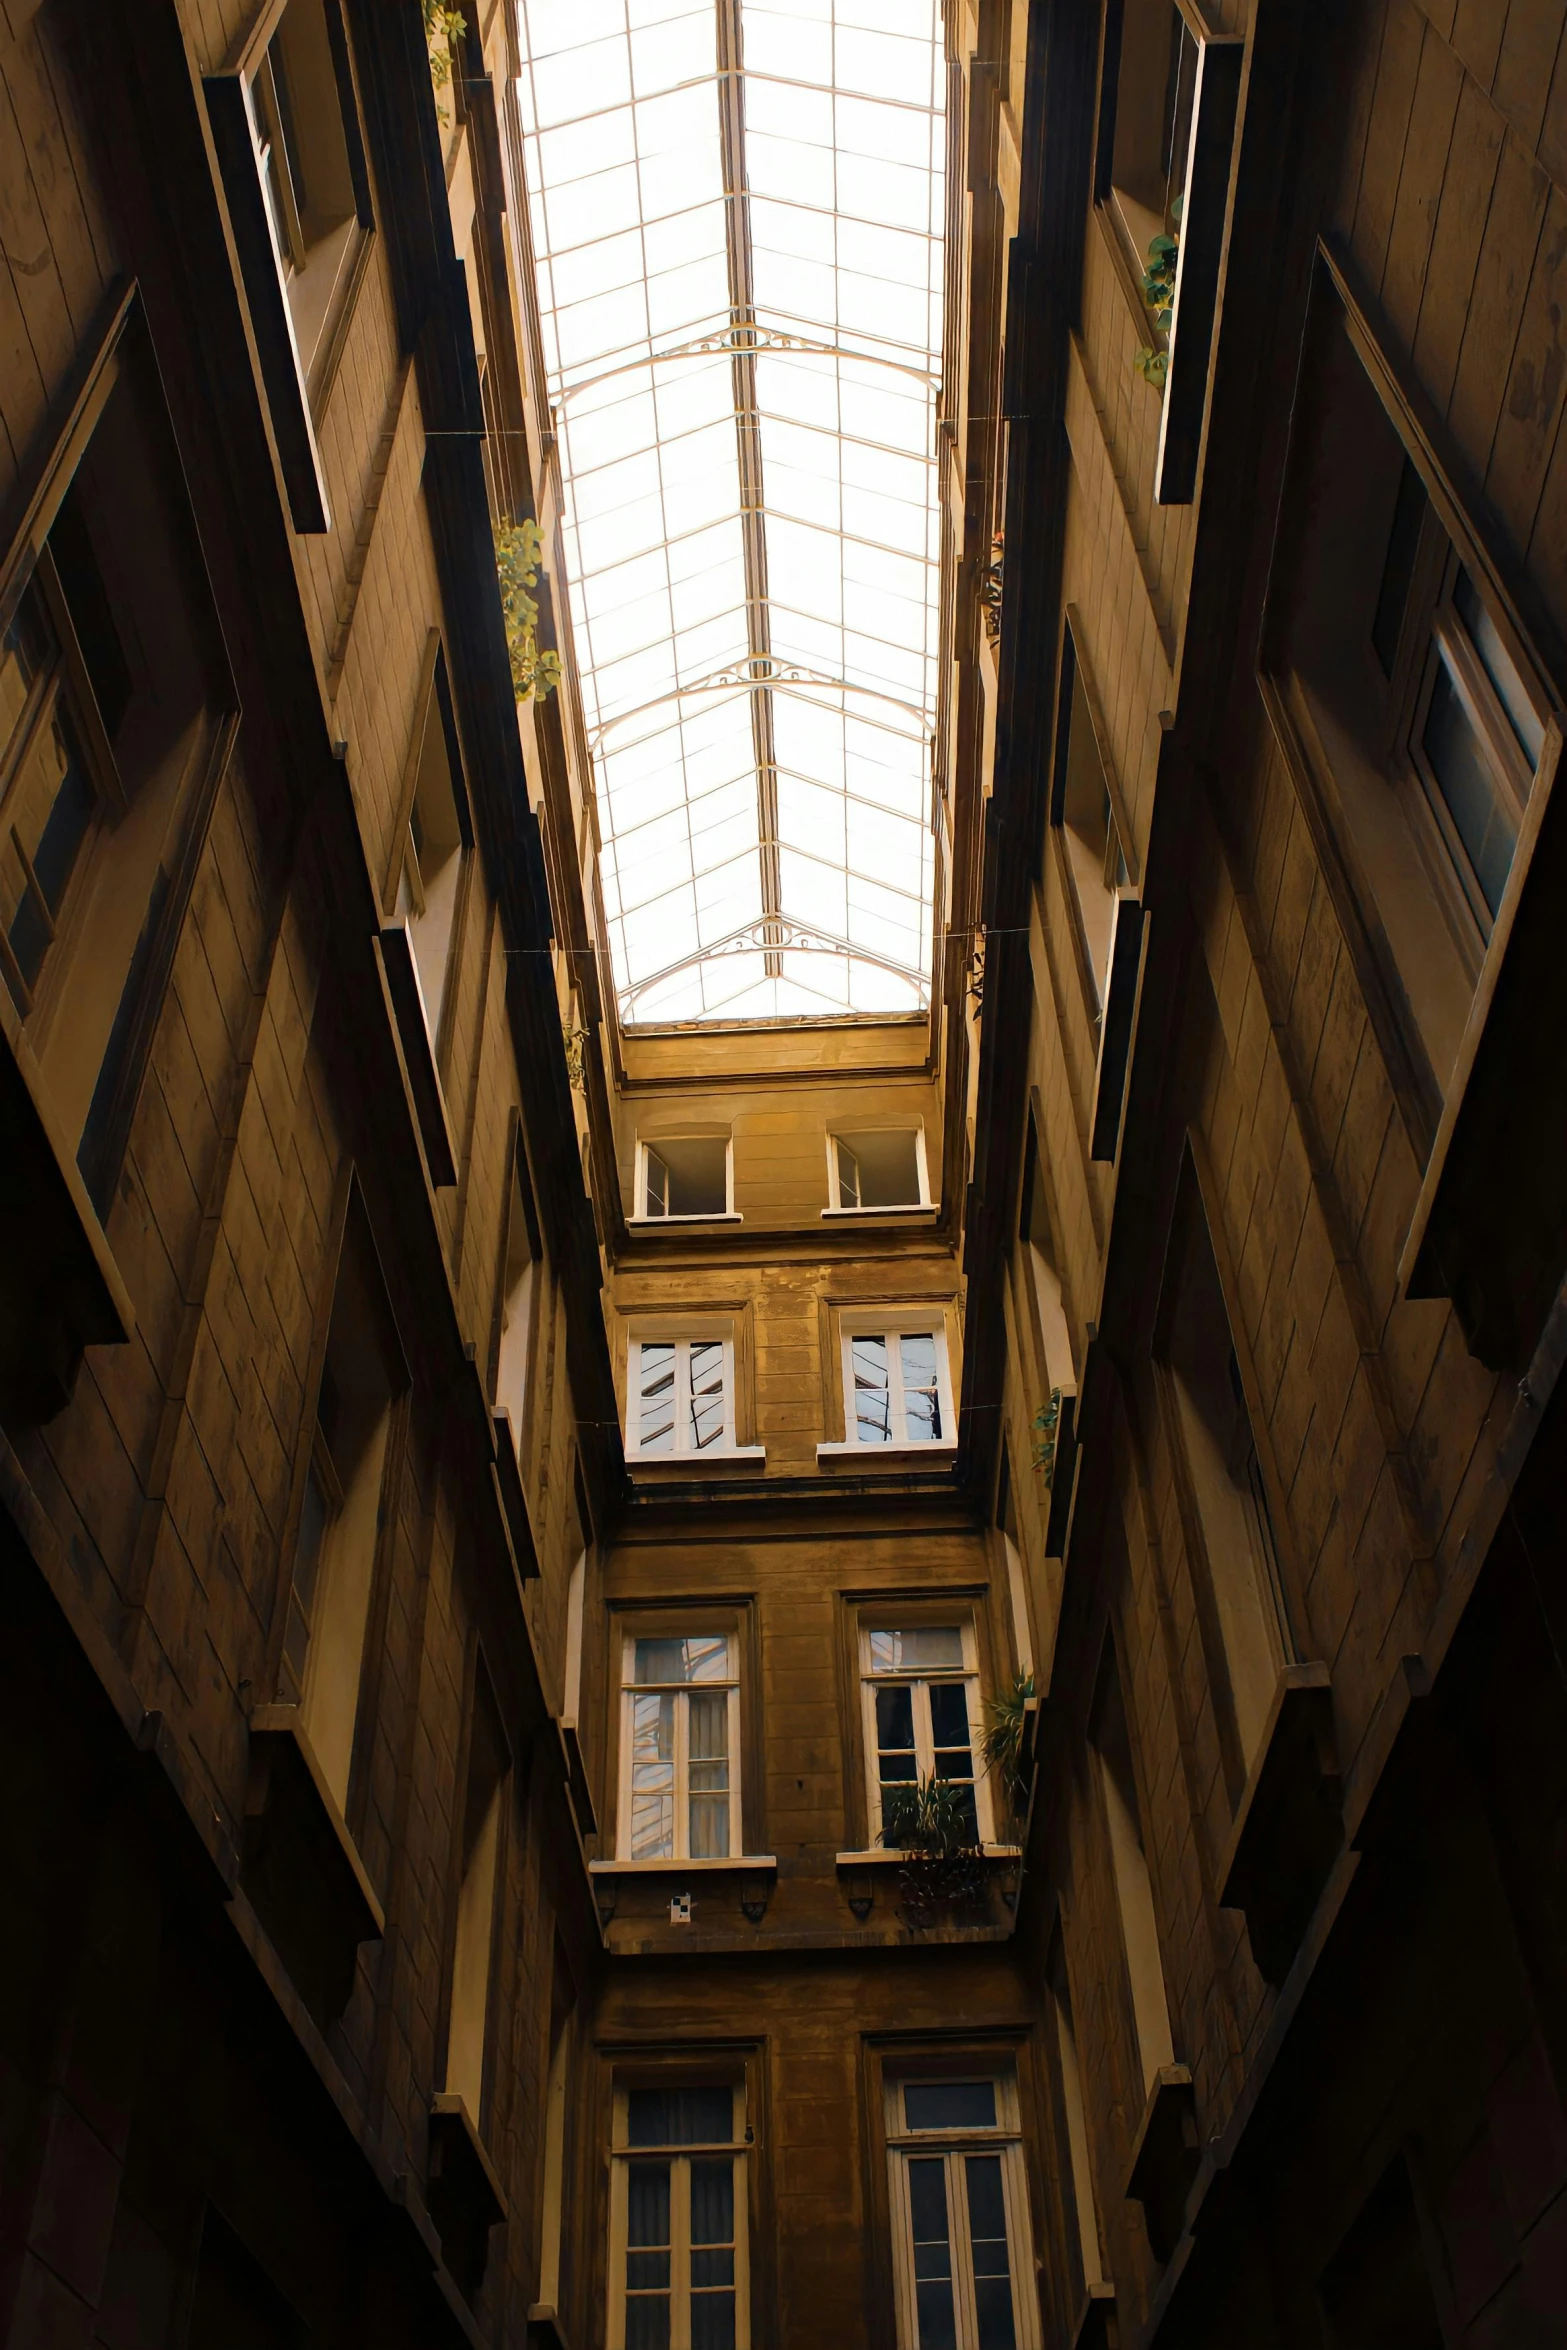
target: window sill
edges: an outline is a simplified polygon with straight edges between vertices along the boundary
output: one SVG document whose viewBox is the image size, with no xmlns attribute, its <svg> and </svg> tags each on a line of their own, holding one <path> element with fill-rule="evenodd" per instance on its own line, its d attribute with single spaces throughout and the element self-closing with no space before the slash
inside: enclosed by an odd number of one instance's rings
<svg viewBox="0 0 1567 2350">
<path fill-rule="evenodd" d="M 631 1216 L 627 1218 L 628 1228 L 639 1232 L 659 1230 L 672 1227 L 685 1228 L 719 1224 L 738 1224 L 744 1220 L 742 1212 L 730 1210 L 698 1214 L 674 1214 L 666 1216 Z"/>
<path fill-rule="evenodd" d="M 829 1207 L 820 1211 L 823 1219 L 862 1221 L 891 1216 L 903 1218 L 924 1215 L 934 1218 L 937 1212 L 936 1204 L 928 1201 L 911 1203 L 897 1203 L 857 1208 Z"/>
<path fill-rule="evenodd" d="M 255 1708 L 249 1723 L 250 1770 L 245 1802 L 242 1881 L 301 1995 L 317 2021 L 332 2021 L 348 2005 L 360 1945 L 384 1936 L 385 1914 L 304 1728 L 298 1706 L 271 1703 Z"/>
<path fill-rule="evenodd" d="M 838 1852 L 834 1857 L 837 1868 L 863 1868 L 881 1865 L 904 1866 L 912 1859 L 924 1857 L 901 1848 L 879 1846 L 863 1850 Z M 984 1860 L 1007 1864 L 1021 1859 L 1021 1847 L 1014 1844 L 986 1843 L 979 1848 Z"/>
<path fill-rule="evenodd" d="M 753 1445 L 710 1449 L 704 1452 L 646 1455 L 628 1449 L 626 1455 L 628 1470 L 634 1475 L 649 1473 L 697 1474 L 719 1464 L 755 1465 L 766 1461 L 766 1446 Z"/>
<path fill-rule="evenodd" d="M 507 2218 L 507 2205 L 501 2183 L 476 2124 L 459 2093 L 441 2093 L 432 2099 L 428 2128 L 428 2202 L 450 2272 L 466 2292 L 476 2290 L 485 2273 L 490 2229 Z"/>
<path fill-rule="evenodd" d="M 1167 2261 L 1181 2235 L 1186 2198 L 1197 2171 L 1200 2155 L 1193 2080 L 1189 2067 L 1174 2063 L 1159 2070 L 1150 2089 L 1136 2137 L 1126 2191 L 1127 2199 L 1141 2204 L 1150 2245 L 1157 2261 Z"/>
<path fill-rule="evenodd" d="M 778 1864 L 775 1855 L 735 1855 L 718 1858 L 689 1859 L 595 1860 L 588 1863 L 589 1875 L 628 1877 L 682 1877 L 693 1874 L 705 1875 L 737 1872 L 776 1873 Z"/>
<path fill-rule="evenodd" d="M 1281 1673 L 1249 1780 L 1238 1807 L 1219 1883 L 1220 1905 L 1243 1913 L 1254 1960 L 1265 1979 L 1276 1986 L 1284 1981 L 1343 1840 L 1342 1793 L 1329 1668 L 1322 1661 L 1286 1666 Z"/>
<path fill-rule="evenodd" d="M 930 1458 L 951 1458 L 957 1450 L 955 1439 L 931 1443 L 892 1445 L 874 1445 L 837 1441 L 818 1444 L 816 1454 L 818 1461 L 854 1458 L 873 1463 L 891 1460 L 902 1462 Z"/>
</svg>

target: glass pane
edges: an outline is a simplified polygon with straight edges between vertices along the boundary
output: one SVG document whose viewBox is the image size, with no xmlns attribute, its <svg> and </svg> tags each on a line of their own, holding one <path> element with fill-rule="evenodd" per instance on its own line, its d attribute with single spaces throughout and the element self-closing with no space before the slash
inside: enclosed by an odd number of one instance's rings
<svg viewBox="0 0 1567 2350">
<path fill-rule="evenodd" d="M 869 1637 L 871 1671 L 916 1673 L 963 1668 L 964 1659 L 961 1627 L 952 1626 L 905 1631 L 873 1630 Z"/>
<path fill-rule="evenodd" d="M 906 1334 L 899 1339 L 904 1396 L 904 1440 L 910 1443 L 938 1442 L 943 1436 L 937 1368 L 937 1348 L 935 1334 Z"/>
<path fill-rule="evenodd" d="M 728 2085 L 716 2085 L 666 2089 L 642 2088 L 628 2091 L 628 2143 L 633 2146 L 675 2146 L 730 2143 L 734 2135 L 734 2093 Z"/>
<path fill-rule="evenodd" d="M 1544 726 L 1519 673 L 1467 570 L 1460 567 L 1454 589 L 1454 602 L 1532 768 L 1538 762 L 1544 743 Z"/>
<path fill-rule="evenodd" d="M 1000 2155 L 969 2155 L 965 2165 L 978 2350 L 1015 2350 L 1015 2333 Z"/>
<path fill-rule="evenodd" d="M 970 1778 L 973 1774 L 966 1687 L 961 1683 L 931 1684 L 929 1691 L 933 1746 L 935 1750 L 937 1775 L 945 1777 Z"/>
<path fill-rule="evenodd" d="M 889 1443 L 892 1439 L 887 1341 L 883 1336 L 864 1336 L 851 1339 L 851 1358 L 856 1441 L 864 1444 Z"/>
<path fill-rule="evenodd" d="M 667 2162 L 637 2162 L 628 2166 L 627 2191 L 626 2334 L 628 2345 L 646 2346 L 646 2350 L 666 2350 L 670 2340 L 670 2265 L 671 2165 Z"/>
<path fill-rule="evenodd" d="M 11 781 L 0 810 L 0 917 L 25 982 L 31 987 L 40 973 L 68 885 L 91 826 L 96 801 L 67 723 L 63 702 L 57 699 L 52 713 L 41 719 Z"/>
<path fill-rule="evenodd" d="M 1518 820 L 1511 799 L 1495 770 L 1445 660 L 1438 660 L 1423 737 L 1424 750 L 1485 903 L 1494 916 L 1503 894 L 1516 843 Z"/>
<path fill-rule="evenodd" d="M 690 1348 L 691 1424 L 693 1449 L 702 1450 L 721 1442 L 725 1434 L 724 1347 L 721 1342 L 693 1342 Z"/>
<path fill-rule="evenodd" d="M 726 1634 L 638 1639 L 635 1643 L 634 1679 L 638 1685 L 679 1685 L 726 1680 L 729 1676 L 729 1642 Z"/>
<path fill-rule="evenodd" d="M 631 1857 L 635 1859 L 674 1857 L 674 1696 L 636 1694 L 631 1701 Z"/>
<path fill-rule="evenodd" d="M 671 1452 L 674 1448 L 675 1386 L 675 1349 L 673 1344 L 644 1344 L 640 1347 L 639 1366 L 640 1412 L 639 1421 L 639 1445 L 643 1452 Z"/>
<path fill-rule="evenodd" d="M 911 1689 L 904 1684 L 878 1688 L 875 1693 L 879 1775 L 884 1784 L 897 1781 L 912 1782 L 916 1775 L 915 1740 Z"/>
<path fill-rule="evenodd" d="M 734 2241 L 734 2184 L 732 2159 L 693 2160 L 691 2167 L 691 2240 L 693 2246 L 732 2246 Z M 713 2281 L 732 2281 L 732 2277 Z"/>
<path fill-rule="evenodd" d="M 905 2126 L 911 2130 L 926 2129 L 959 2130 L 997 2127 L 995 2082 L 989 2080 L 907 2082 L 904 2088 Z"/>
<path fill-rule="evenodd" d="M 729 1853 L 728 1692 L 694 1695 L 688 1701 L 689 1805 L 690 1853 L 694 1858 L 722 1858 Z"/>
<path fill-rule="evenodd" d="M 919 2350 L 957 2350 L 944 2159 L 937 2157 L 912 2159 L 907 2165 Z"/>
<path fill-rule="evenodd" d="M 691 2306 L 691 2334 L 692 2350 L 735 2350 L 736 2338 L 735 2295 L 732 2286 L 727 2291 L 698 2291 L 694 2279 Z"/>
</svg>

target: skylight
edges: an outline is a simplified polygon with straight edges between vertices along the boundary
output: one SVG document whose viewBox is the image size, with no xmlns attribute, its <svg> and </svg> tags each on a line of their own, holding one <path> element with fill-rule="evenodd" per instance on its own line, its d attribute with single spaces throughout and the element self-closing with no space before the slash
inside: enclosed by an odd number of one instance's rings
<svg viewBox="0 0 1567 2350">
<path fill-rule="evenodd" d="M 643 1023 L 909 1012 L 928 1004 L 931 912 L 930 754 L 936 695 L 939 537 L 934 429 L 942 308 L 943 68 L 935 0 L 523 0 L 521 96 L 540 310 L 565 494 L 564 536 L 573 635 L 598 798 L 602 886 L 622 1020 Z"/>
</svg>

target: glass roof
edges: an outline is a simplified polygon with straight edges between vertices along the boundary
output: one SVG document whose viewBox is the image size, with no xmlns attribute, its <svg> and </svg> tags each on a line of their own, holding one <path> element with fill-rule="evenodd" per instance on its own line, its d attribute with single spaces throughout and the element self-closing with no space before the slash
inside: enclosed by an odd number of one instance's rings
<svg viewBox="0 0 1567 2350">
<path fill-rule="evenodd" d="M 934 0 L 521 0 L 521 97 L 540 310 L 565 493 L 564 538 L 574 644 L 596 777 L 603 891 L 621 1015 L 628 1024 L 917 1011 L 928 1003 L 932 882 L 930 767 L 936 691 L 939 536 L 934 430 L 942 312 L 944 69 Z"/>
</svg>

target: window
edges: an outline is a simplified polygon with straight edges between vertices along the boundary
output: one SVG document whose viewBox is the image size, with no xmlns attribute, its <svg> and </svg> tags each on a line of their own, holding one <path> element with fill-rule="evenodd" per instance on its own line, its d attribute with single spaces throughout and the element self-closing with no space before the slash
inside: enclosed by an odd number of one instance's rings
<svg viewBox="0 0 1567 2350">
<path fill-rule="evenodd" d="M 1170 1415 L 1191 1504 L 1189 1535 L 1203 1636 L 1232 1800 L 1237 1801 L 1259 1754 L 1282 1664 L 1294 1660 L 1273 1527 L 1217 1263 L 1190 1152 L 1182 1173 L 1155 1342 L 1156 1359 L 1163 1363 Z"/>
<path fill-rule="evenodd" d="M 1198 62 L 1198 45 L 1179 8 L 1164 0 L 1113 0 L 1105 50 L 1107 101 L 1102 130 L 1098 190 L 1130 266 L 1139 279 L 1158 261 L 1155 239 L 1180 237 Z M 1148 308 L 1157 317 L 1169 304 L 1152 301 Z"/>
<path fill-rule="evenodd" d="M 731 1632 L 626 1637 L 623 1646 L 618 1858 L 631 1861 L 725 1859 L 740 1851 L 738 1643 Z"/>
<path fill-rule="evenodd" d="M 900 1803 L 908 1801 L 904 1792 L 938 1779 L 953 1786 L 974 1844 L 994 1841 L 989 1782 L 975 1771 L 980 1732 L 977 1644 L 972 1619 L 904 1629 L 861 1624 L 860 1661 L 871 1843 L 896 1847 Z"/>
<path fill-rule="evenodd" d="M 520 1457 L 525 1438 L 529 1389 L 535 1338 L 537 1292 L 540 1285 L 540 1238 L 519 1120 L 513 1132 L 510 1178 L 505 1218 L 494 1392 L 496 1410 L 507 1414 L 513 1447 Z"/>
<path fill-rule="evenodd" d="M 576 1981 L 557 1931 L 554 1942 L 550 2027 L 550 2054 L 546 2093 L 539 2267 L 537 2301 L 544 2310 L 555 2312 L 561 2303 L 567 2179 L 568 2105 L 577 1996 Z"/>
<path fill-rule="evenodd" d="M 444 660 L 436 638 L 410 760 L 412 790 L 407 821 L 399 845 L 393 911 L 408 933 L 430 1050 L 439 1058 L 449 981 L 458 939 L 462 882 L 471 833 Z"/>
<path fill-rule="evenodd" d="M 331 527 L 313 419 L 324 411 L 367 252 L 374 217 L 341 0 L 268 0 L 257 12 L 252 32 L 228 70 L 205 78 L 204 89 L 295 529 L 320 532 Z"/>
<path fill-rule="evenodd" d="M 727 1136 L 667 1137 L 639 1144 L 635 1216 L 639 1219 L 663 1220 L 724 1217 L 731 1212 L 732 1189 L 731 1144 Z"/>
<path fill-rule="evenodd" d="M 1434 493 L 1416 435 L 1365 327 L 1347 308 L 1323 264 L 1315 291 L 1264 656 L 1270 707 L 1294 771 L 1339 845 L 1342 877 L 1330 881 L 1404 1115 L 1422 1152 L 1434 1132 L 1531 796 L 1553 772 L 1561 732 L 1547 691 L 1508 606 L 1462 516 Z"/>
<path fill-rule="evenodd" d="M 628 1361 L 628 1454 L 643 1457 L 667 1457 L 734 1451 L 733 1341 L 716 1335 L 630 1341 Z"/>
<path fill-rule="evenodd" d="M 201 557 L 139 310 L 129 301 L 120 313 L 69 430 L 31 504 L 28 529 L 10 552 L 0 606 L 0 971 L 94 1203 L 103 1208 L 120 1168 L 148 1040 L 148 1019 L 174 946 L 192 835 L 205 817 L 229 735 L 221 705 L 231 702 Z"/>
<path fill-rule="evenodd" d="M 1016 2082 L 1010 2071 L 986 2077 L 889 2079 L 884 2089 L 900 2350 L 1033 2350 L 1039 2336 Z"/>
<path fill-rule="evenodd" d="M 1023 1178 L 1021 1189 L 1019 1233 L 1037 1317 L 1045 1388 L 1067 1395 L 1075 1394 L 1075 1373 L 1063 1284 L 1047 1201 L 1036 1116 L 1031 1112 L 1027 1124 Z"/>
<path fill-rule="evenodd" d="M 446 2091 L 460 2096 L 476 2128 L 482 2121 L 497 1881 L 501 1860 L 504 1791 L 511 1762 L 489 1678 L 480 1659 L 476 1664 L 462 1826 L 445 2077 Z"/>
<path fill-rule="evenodd" d="M 281 1670 L 282 1697 L 301 1706 L 303 1726 L 340 1811 L 346 1813 L 387 1465 L 393 1398 L 405 1380 L 366 1217 L 356 1189 L 350 1199 L 320 1380 L 293 1565 Z"/>
<path fill-rule="evenodd" d="M 1062 1935 L 1057 1931 L 1047 1971 L 1048 2003 L 1054 2034 L 1059 2094 L 1059 2115 L 1065 2158 L 1058 2166 L 1069 2229 L 1075 2237 L 1070 2251 L 1080 2290 L 1104 2283 L 1090 2149 L 1075 2030 Z"/>
<path fill-rule="evenodd" d="M 1062 639 L 1062 662 L 1051 800 L 1051 822 L 1057 831 L 1069 901 L 1076 912 L 1085 962 L 1091 978 L 1096 1012 L 1103 1006 L 1107 990 L 1118 892 L 1128 883 L 1128 870 L 1107 777 L 1101 722 L 1085 676 L 1070 618 Z"/>
<path fill-rule="evenodd" d="M 828 1137 L 833 1205 L 842 1212 L 929 1206 L 922 1128 L 834 1134 Z"/>
<path fill-rule="evenodd" d="M 890 1322 L 880 1318 L 876 1327 L 843 1329 L 842 1344 L 846 1443 L 850 1448 L 952 1446 L 955 1441 L 955 1422 L 950 1391 L 943 1318 L 918 1318 Z"/>
<path fill-rule="evenodd" d="M 621 2086 L 615 2092 L 611 2198 L 610 2350 L 746 2350 L 750 2340 L 746 2223 L 746 2097 L 741 2085 Z"/>
<path fill-rule="evenodd" d="M 249 85 L 257 163 L 302 374 L 314 400 L 319 400 L 327 339 L 351 279 L 361 239 L 361 202 L 355 172 L 363 170 L 351 73 L 337 0 L 288 0 Z"/>
<path fill-rule="evenodd" d="M 1145 2090 L 1151 2093 L 1160 2071 L 1175 2062 L 1151 1885 L 1128 1728 L 1113 1643 L 1107 1638 L 1090 1728 L 1090 1740 L 1098 1767 L 1112 1868 L 1122 1928 L 1135 2036 Z"/>
</svg>

